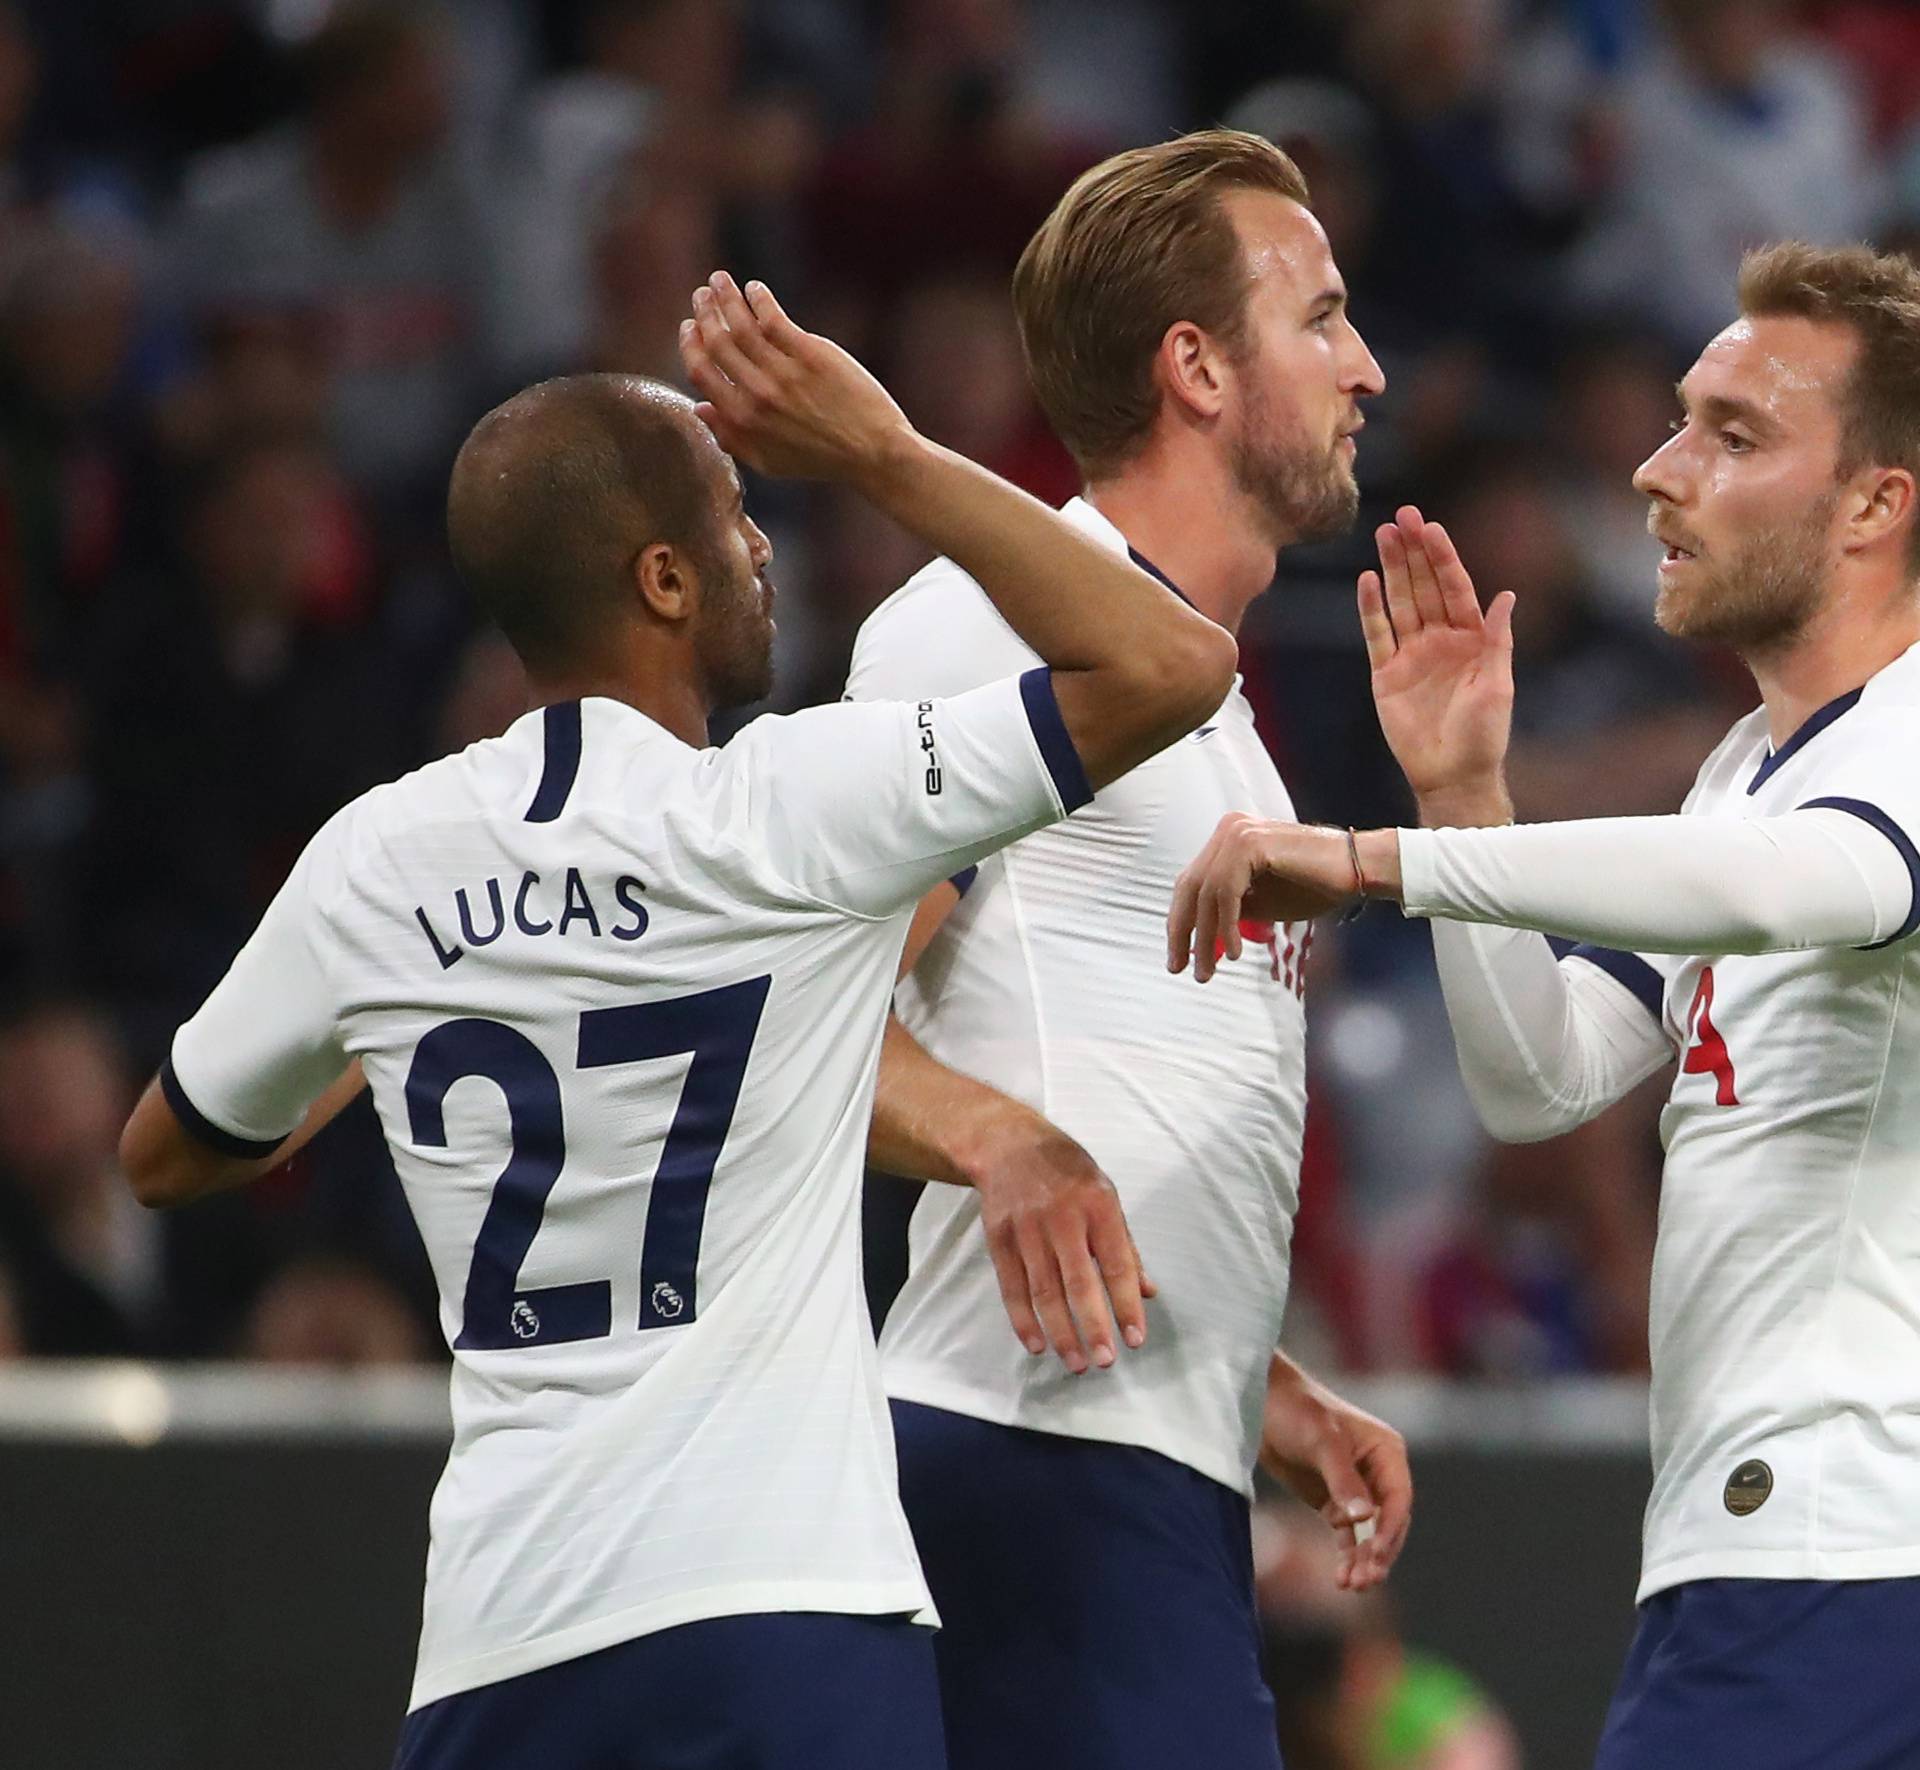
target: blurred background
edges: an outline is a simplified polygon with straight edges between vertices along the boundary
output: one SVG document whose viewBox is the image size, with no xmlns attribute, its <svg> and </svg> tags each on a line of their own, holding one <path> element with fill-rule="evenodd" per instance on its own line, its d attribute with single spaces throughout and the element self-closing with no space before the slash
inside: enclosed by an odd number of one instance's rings
<svg viewBox="0 0 1920 1770">
<path fill-rule="evenodd" d="M 368 1369 L 432 1384 L 443 1356 L 419 1244 L 365 1105 L 260 1186 L 164 1220 L 135 1206 L 113 1164 L 124 1112 L 322 819 L 359 790 L 504 727 L 524 705 L 513 656 L 474 620 L 447 563 L 440 506 L 454 447 L 481 411 L 534 378 L 591 367 L 677 376 L 674 335 L 692 289 L 716 264 L 772 282 L 796 317 L 860 353 L 928 433 L 1057 502 L 1076 477 L 1027 396 L 1005 288 L 1017 251 L 1074 175 L 1112 150 L 1222 120 L 1267 134 L 1300 160 L 1388 385 L 1362 442 L 1362 521 L 1352 540 L 1292 553 L 1243 635 L 1247 692 L 1303 813 L 1366 826 L 1408 810 L 1375 729 L 1350 597 L 1374 521 L 1410 497 L 1448 522 L 1484 594 L 1520 592 L 1514 793 L 1523 818 L 1675 810 L 1701 756 L 1754 697 L 1736 664 L 1666 642 L 1650 623 L 1655 553 L 1628 476 L 1664 434 L 1675 378 L 1729 314 L 1739 253 L 1769 237 L 1920 239 L 1920 8 L 1891 0 L 328 0 L 0 0 L 0 1361 L 1 1478 L 46 1425 L 61 1360 L 102 1358 Z M 1473 1454 L 1440 1381 L 1509 1386 L 1533 1451 L 1563 1458 L 1533 1490 L 1548 1507 L 1604 1466 L 1622 1519 L 1645 1491 L 1638 1415 L 1663 1081 L 1555 1144 L 1495 1149 L 1460 1092 L 1424 928 L 1379 909 L 1315 942 L 1310 1020 L 1315 1093 L 1287 1339 L 1317 1370 L 1400 1399 L 1445 1457 Z M 1314 1712 L 1410 1690 L 1459 1727 L 1323 1720 L 1295 1739 L 1293 1764 L 1470 1770 L 1579 1761 L 1597 1714 L 1399 1654 L 1389 1612 L 1300 1608 L 1308 1551 L 1279 1518 L 1269 1587 Z M 837 492 L 754 485 L 782 593 L 778 706 L 836 698 L 859 620 L 923 560 L 911 538 Z M 890 1292 L 911 1190 L 881 1179 L 870 1190 L 870 1266 L 878 1307 Z M 1590 1591 L 1558 1595 L 1623 1639 L 1633 1583 L 1630 1530 Z M 1461 1402 L 1491 1457 L 1515 1416 Z"/>
</svg>

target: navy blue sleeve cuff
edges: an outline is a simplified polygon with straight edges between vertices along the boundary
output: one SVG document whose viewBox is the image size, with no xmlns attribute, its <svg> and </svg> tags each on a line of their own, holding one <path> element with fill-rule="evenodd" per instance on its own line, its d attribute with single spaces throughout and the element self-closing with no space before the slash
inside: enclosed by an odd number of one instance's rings
<svg viewBox="0 0 1920 1770">
<path fill-rule="evenodd" d="M 1594 965 L 1625 986 L 1641 1003 L 1658 1023 L 1663 1023 L 1665 981 L 1657 970 L 1636 954 L 1587 943 L 1572 943 L 1551 937 L 1549 942 L 1558 958 L 1575 957 Z"/>
<path fill-rule="evenodd" d="M 1094 794 L 1058 706 L 1050 669 L 1042 667 L 1025 672 L 1020 678 L 1020 690 L 1034 736 L 1065 810 L 1071 812 L 1091 801 Z"/>
<path fill-rule="evenodd" d="M 1891 935 L 1860 949 L 1870 951 L 1888 946 L 1909 936 L 1920 926 L 1920 851 L 1899 824 L 1881 808 L 1869 802 L 1843 797 L 1825 797 L 1805 802 L 1799 809 L 1827 808 L 1844 811 L 1863 820 L 1887 838 L 1898 852 L 1908 871 L 1911 890 L 1909 910 L 1900 927 Z"/>
<path fill-rule="evenodd" d="M 257 1159 L 269 1155 L 285 1141 L 285 1137 L 262 1141 L 243 1138 L 214 1124 L 195 1106 L 182 1087 L 169 1057 L 160 1069 L 159 1080 L 164 1097 L 183 1127 L 196 1139 L 222 1154 L 243 1159 Z"/>
<path fill-rule="evenodd" d="M 949 881 L 960 897 L 966 896 L 976 882 L 979 870 L 978 864 L 968 866 L 951 877 Z"/>
</svg>

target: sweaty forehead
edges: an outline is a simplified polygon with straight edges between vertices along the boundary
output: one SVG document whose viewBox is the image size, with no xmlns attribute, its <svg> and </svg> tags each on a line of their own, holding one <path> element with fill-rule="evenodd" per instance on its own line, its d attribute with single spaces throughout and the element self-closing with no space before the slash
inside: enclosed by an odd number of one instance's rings
<svg viewBox="0 0 1920 1770">
<path fill-rule="evenodd" d="M 1325 290 L 1342 287 L 1325 233 L 1316 217 L 1300 203 L 1270 191 L 1241 189 L 1228 192 L 1222 200 L 1224 210 L 1234 226 L 1253 286 L 1275 284 L 1309 301 Z"/>
<path fill-rule="evenodd" d="M 1799 427 L 1835 413 L 1858 348 L 1856 340 L 1845 327 L 1789 316 L 1743 317 L 1720 333 L 1705 349 L 1681 385 L 1691 404 L 1714 397 L 1751 405 L 1785 428 Z"/>
</svg>

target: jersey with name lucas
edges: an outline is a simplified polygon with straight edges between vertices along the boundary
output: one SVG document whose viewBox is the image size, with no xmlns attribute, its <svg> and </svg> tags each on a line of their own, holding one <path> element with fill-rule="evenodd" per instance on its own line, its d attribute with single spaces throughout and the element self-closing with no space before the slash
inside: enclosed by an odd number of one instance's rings
<svg viewBox="0 0 1920 1770">
<path fill-rule="evenodd" d="M 454 1444 L 431 1508 L 432 1543 L 412 1707 L 702 1617 L 780 1611 L 931 1614 L 896 1488 L 892 1441 L 860 1279 L 859 1188 L 887 997 L 913 903 L 934 883 L 1090 796 L 1044 669 L 947 700 L 830 708 L 757 721 L 722 749 L 693 749 L 631 707 L 606 698 L 561 704 L 350 804 L 317 835 L 223 982 L 177 1035 L 162 1084 L 189 1127 L 231 1153 L 268 1152 L 352 1057 L 359 1059 L 435 1273 L 452 1367 Z"/>
</svg>

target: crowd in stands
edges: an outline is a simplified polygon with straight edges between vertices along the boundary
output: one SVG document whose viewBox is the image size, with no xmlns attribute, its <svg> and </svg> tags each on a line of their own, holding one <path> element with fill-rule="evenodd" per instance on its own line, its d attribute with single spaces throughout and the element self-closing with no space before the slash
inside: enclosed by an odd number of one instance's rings
<svg viewBox="0 0 1920 1770">
<path fill-rule="evenodd" d="M 676 377 L 675 329 L 693 288 L 716 264 L 769 280 L 795 314 L 868 360 L 927 432 L 1057 502 L 1077 478 L 1029 399 L 1005 287 L 1014 256 L 1073 175 L 1115 148 L 1220 120 L 1266 133 L 1300 160 L 1389 386 L 1361 440 L 1362 521 L 1352 538 L 1292 553 L 1243 634 L 1247 690 L 1303 813 L 1362 825 L 1400 820 L 1407 805 L 1375 729 L 1351 596 L 1376 520 L 1407 499 L 1448 520 L 1483 593 L 1519 592 L 1514 794 L 1524 818 L 1674 810 L 1704 752 L 1753 696 L 1737 665 L 1674 647 L 1651 625 L 1654 556 L 1628 476 L 1665 433 L 1676 375 L 1728 316 L 1740 252 L 1764 238 L 1920 238 L 1920 12 L 1893 0 L 451 0 L 0 0 L 0 1352 L 383 1362 L 434 1357 L 438 1339 L 424 1260 L 365 1103 L 265 1183 L 166 1219 L 143 1214 L 114 1170 L 123 1114 L 321 820 L 363 788 L 504 727 L 525 705 L 513 655 L 477 622 L 448 566 L 440 508 L 453 449 L 482 410 L 537 377 L 594 368 Z M 1497 1150 L 1479 1133 L 1458 1084 L 1423 928 L 1379 908 L 1317 942 L 1310 1017 L 1316 1090 L 1289 1334 L 1321 1366 L 1503 1376 L 1643 1368 L 1660 1084 L 1556 1144 Z M 781 590 L 778 707 L 836 698 L 859 620 L 922 561 L 911 539 L 846 495 L 755 484 Z M 896 1229 L 906 1189 L 876 1181 L 877 1244 Z"/>
</svg>

